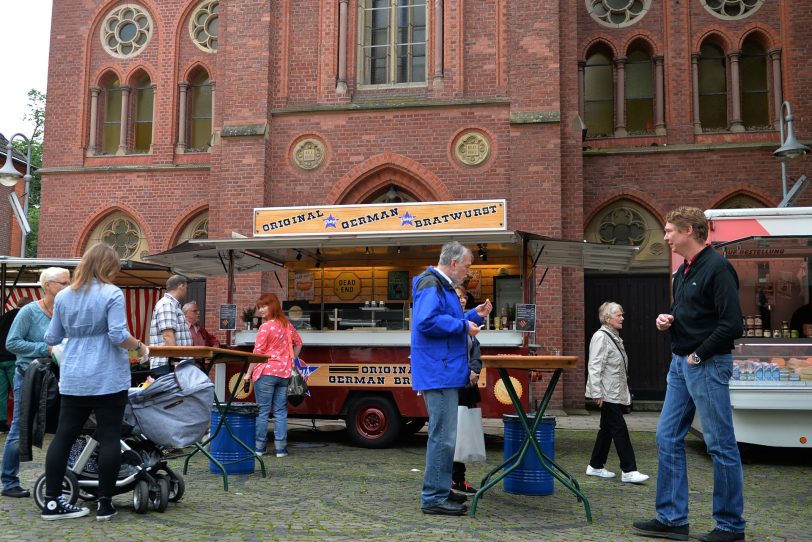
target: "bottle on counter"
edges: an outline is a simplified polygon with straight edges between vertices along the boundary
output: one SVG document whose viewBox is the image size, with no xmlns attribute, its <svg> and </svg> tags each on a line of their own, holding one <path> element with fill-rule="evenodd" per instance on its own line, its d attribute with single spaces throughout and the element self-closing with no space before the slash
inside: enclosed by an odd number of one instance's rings
<svg viewBox="0 0 812 542">
<path fill-rule="evenodd" d="M 502 310 L 501 317 L 501 328 L 507 330 L 505 329 L 509 329 L 508 324 L 508 314 L 507 305 L 505 305 Z"/>
</svg>

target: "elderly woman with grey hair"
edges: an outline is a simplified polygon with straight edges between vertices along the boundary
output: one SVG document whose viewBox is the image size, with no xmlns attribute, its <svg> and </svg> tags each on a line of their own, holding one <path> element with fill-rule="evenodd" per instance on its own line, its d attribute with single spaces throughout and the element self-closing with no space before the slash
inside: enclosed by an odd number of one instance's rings
<svg viewBox="0 0 812 542">
<path fill-rule="evenodd" d="M 16 355 L 16 373 L 13 380 L 13 392 L 15 401 L 21 401 L 26 370 L 34 359 L 48 357 L 52 349 L 45 341 L 44 336 L 51 322 L 56 295 L 70 284 L 70 275 L 67 269 L 56 267 L 49 267 L 41 272 L 39 283 L 42 290 L 42 298 L 36 302 L 29 303 L 20 309 L 11 326 L 6 341 L 6 349 Z M 13 420 L 3 449 L 2 472 L 2 497 L 25 498 L 30 496 L 29 490 L 22 487 L 19 478 L 20 448 L 19 440 L 22 421 L 19 408 L 15 406 Z"/>
<path fill-rule="evenodd" d="M 598 313 L 602 325 L 594 334 L 590 342 L 588 366 L 588 376 L 585 395 L 593 400 L 601 411 L 600 426 L 586 474 L 603 478 L 611 478 L 616 475 L 605 468 L 610 446 L 613 441 L 619 457 L 622 474 L 621 481 L 628 483 L 642 483 L 650 477 L 637 471 L 636 461 L 629 434 L 623 415 L 623 405 L 631 404 L 631 397 L 628 386 L 628 360 L 622 340 L 619 335 L 624 319 L 623 309 L 618 303 L 606 302 L 599 307 Z"/>
</svg>

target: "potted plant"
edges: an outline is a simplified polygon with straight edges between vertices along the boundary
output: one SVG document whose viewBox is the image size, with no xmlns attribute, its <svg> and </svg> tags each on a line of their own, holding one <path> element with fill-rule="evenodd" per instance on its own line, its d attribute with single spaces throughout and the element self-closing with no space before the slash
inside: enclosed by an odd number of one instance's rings
<svg viewBox="0 0 812 542">
<path fill-rule="evenodd" d="M 256 307 L 251 306 L 244 309 L 242 313 L 242 319 L 245 324 L 245 329 L 250 331 L 253 327 L 254 317 L 255 319 Z"/>
</svg>

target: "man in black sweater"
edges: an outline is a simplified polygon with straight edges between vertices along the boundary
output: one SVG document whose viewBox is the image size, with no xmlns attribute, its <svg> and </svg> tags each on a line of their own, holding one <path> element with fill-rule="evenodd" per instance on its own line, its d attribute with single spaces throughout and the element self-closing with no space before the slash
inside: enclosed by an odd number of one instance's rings
<svg viewBox="0 0 812 542">
<path fill-rule="evenodd" d="M 636 535 L 683 540 L 689 540 L 688 507 L 689 492 L 684 441 L 696 411 L 699 416 L 707 449 L 713 461 L 713 518 L 717 522 L 714 530 L 698 538 L 705 542 L 728 542 L 745 540 L 745 522 L 743 518 L 743 473 L 733 427 L 729 388 L 732 364 L 733 341 L 742 335 L 742 319 L 738 290 L 738 277 L 731 264 L 706 243 L 709 223 L 699 208 L 681 207 L 667 213 L 664 238 L 675 255 L 685 259 L 673 277 L 673 300 L 670 311 L 657 317 L 656 326 L 659 331 L 670 330 L 672 359 L 667 380 L 666 396 L 657 429 L 658 471 L 655 519 L 634 522 Z"/>
</svg>

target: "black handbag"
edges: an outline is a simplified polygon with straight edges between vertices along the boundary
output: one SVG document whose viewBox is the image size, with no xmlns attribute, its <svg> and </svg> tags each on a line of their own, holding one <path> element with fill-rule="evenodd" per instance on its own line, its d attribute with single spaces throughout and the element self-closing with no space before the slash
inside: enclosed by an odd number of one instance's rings
<svg viewBox="0 0 812 542">
<path fill-rule="evenodd" d="M 621 405 L 621 410 L 623 415 L 629 414 L 633 412 L 634 400 L 634 394 L 630 393 L 630 404 L 626 405 Z"/>
<path fill-rule="evenodd" d="M 298 406 L 303 402 L 308 389 L 306 381 L 296 365 L 294 363 L 291 373 L 287 390 L 287 399 L 290 404 L 294 406 Z"/>
</svg>

